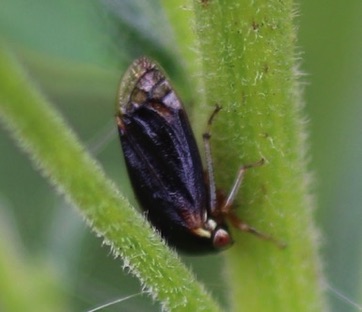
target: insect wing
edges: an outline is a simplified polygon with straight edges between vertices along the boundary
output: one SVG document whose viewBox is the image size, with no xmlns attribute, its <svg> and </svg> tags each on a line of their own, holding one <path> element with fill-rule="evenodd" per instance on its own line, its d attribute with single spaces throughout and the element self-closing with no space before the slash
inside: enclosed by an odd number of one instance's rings
<svg viewBox="0 0 362 312">
<path fill-rule="evenodd" d="M 148 212 L 148 217 L 155 226 L 166 236 L 175 228 L 192 229 L 201 227 L 204 220 L 207 199 L 201 160 L 197 147 L 188 119 L 180 101 L 164 75 L 154 63 L 145 58 L 141 58 L 134 62 L 124 76 L 119 93 L 119 105 L 117 119 L 120 137 L 129 175 L 137 198 L 142 208 Z"/>
</svg>

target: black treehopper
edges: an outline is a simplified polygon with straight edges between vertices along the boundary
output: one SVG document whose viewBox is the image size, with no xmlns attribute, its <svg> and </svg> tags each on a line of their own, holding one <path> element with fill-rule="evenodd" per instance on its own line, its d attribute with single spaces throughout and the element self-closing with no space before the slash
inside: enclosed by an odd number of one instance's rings
<svg viewBox="0 0 362 312">
<path fill-rule="evenodd" d="M 232 205 L 245 173 L 248 168 L 263 164 L 263 160 L 251 165 L 241 167 L 229 196 L 221 196 L 215 187 L 210 147 L 210 128 L 213 118 L 220 108 L 216 107 L 208 122 L 208 130 L 203 136 L 207 169 L 205 174 L 194 136 L 185 111 L 180 101 L 160 67 L 147 58 L 143 57 L 134 61 L 123 77 L 118 95 L 117 112 L 116 117 L 120 139 L 128 172 L 134 192 L 141 207 L 147 214 L 147 218 L 159 231 L 168 244 L 182 251 L 195 254 L 218 251 L 230 246 L 233 242 L 226 223 L 226 219 L 234 226 L 243 231 L 252 233 L 264 239 L 272 240 L 279 245 L 282 245 L 269 236 L 261 233 L 240 220 L 231 209 Z"/>
</svg>

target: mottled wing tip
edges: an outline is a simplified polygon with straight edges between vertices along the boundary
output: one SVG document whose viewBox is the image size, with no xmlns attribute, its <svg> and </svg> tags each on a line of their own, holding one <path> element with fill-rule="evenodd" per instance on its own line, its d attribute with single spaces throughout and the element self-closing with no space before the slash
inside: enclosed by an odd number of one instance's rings
<svg viewBox="0 0 362 312">
<path fill-rule="evenodd" d="M 152 69 L 156 67 L 156 63 L 147 57 L 146 56 L 142 56 L 135 60 L 134 61 L 130 66 L 130 68 L 134 68 L 133 67 L 139 70 L 143 69 L 144 70 L 146 71 Z"/>
<path fill-rule="evenodd" d="M 137 83 L 140 78 L 148 71 L 156 67 L 156 63 L 144 56 L 142 56 L 134 61 L 128 68 L 122 78 L 120 84 L 119 88 L 117 101 L 116 106 L 116 115 L 122 114 L 123 110 L 127 105 L 129 103 L 131 94 Z"/>
</svg>

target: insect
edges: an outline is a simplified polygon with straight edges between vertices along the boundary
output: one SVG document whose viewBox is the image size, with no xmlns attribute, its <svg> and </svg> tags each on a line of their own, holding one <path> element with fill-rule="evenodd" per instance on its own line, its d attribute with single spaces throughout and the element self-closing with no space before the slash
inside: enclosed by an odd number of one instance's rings
<svg viewBox="0 0 362 312">
<path fill-rule="evenodd" d="M 185 111 L 180 101 L 160 67 L 148 58 L 143 57 L 134 61 L 124 75 L 119 88 L 116 118 L 119 135 L 130 180 L 137 199 L 141 207 L 146 213 L 149 220 L 159 231 L 168 244 L 183 252 L 199 254 L 217 251 L 227 248 L 233 243 L 226 221 L 243 231 L 252 233 L 264 239 L 274 240 L 269 236 L 261 233 L 238 218 L 232 209 L 232 205 L 245 173 L 248 168 L 261 165 L 263 160 L 251 165 L 241 167 L 228 197 L 223 196 L 216 189 L 214 180 L 210 146 L 210 128 L 213 118 L 221 107 L 217 107 L 209 119 L 207 132 L 202 136 L 205 148 L 207 170 L 204 172 L 200 155 Z"/>
</svg>

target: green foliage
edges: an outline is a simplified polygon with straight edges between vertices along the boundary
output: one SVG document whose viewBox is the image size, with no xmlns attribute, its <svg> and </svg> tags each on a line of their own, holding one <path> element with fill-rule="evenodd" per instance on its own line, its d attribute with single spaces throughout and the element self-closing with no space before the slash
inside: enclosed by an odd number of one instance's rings
<svg viewBox="0 0 362 312">
<path fill-rule="evenodd" d="M 237 312 L 240 308 L 250 311 L 324 311 L 320 281 L 321 271 L 316 252 L 318 235 L 314 227 L 311 213 L 313 204 L 309 198 L 308 181 L 305 162 L 304 132 L 300 110 L 301 106 L 295 57 L 295 35 L 293 23 L 293 7 L 291 2 L 255 2 L 241 1 L 229 3 L 214 1 L 194 1 L 194 27 L 198 36 L 202 69 L 205 97 L 209 106 L 220 104 L 224 111 L 217 117 L 213 130 L 213 146 L 217 170 L 217 179 L 225 190 L 230 187 L 238 167 L 242 164 L 254 162 L 261 158 L 266 158 L 266 166 L 247 172 L 247 181 L 242 190 L 244 196 L 239 215 L 256 227 L 286 241 L 289 247 L 283 251 L 252 238 L 247 239 L 244 234 L 236 233 L 237 243 L 226 255 L 226 274 L 229 284 L 232 309 Z M 199 116 L 206 110 L 201 104 L 193 111 Z"/>
<path fill-rule="evenodd" d="M 218 186 L 228 191 L 239 165 L 254 162 L 263 157 L 268 161 L 263 167 L 248 171 L 238 201 L 238 212 L 248 223 L 287 242 L 289 248 L 282 250 L 245 234 L 233 233 L 237 243 L 221 257 L 183 258 L 205 284 L 214 297 L 225 306 L 253 311 L 317 311 L 323 304 L 319 283 L 319 260 L 315 258 L 316 234 L 312 218 L 306 170 L 302 118 L 295 55 L 296 36 L 293 24 L 294 8 L 292 2 L 256 1 L 163 1 L 162 6 L 156 1 L 102 1 L 75 2 L 70 0 L 50 4 L 43 0 L 26 5 L 20 1 L 4 0 L 0 14 L 0 34 L 18 55 L 28 74 L 24 75 L 13 60 L 1 64 L 1 118 L 13 129 L 12 136 L 16 135 L 31 156 L 43 154 L 36 164 L 59 187 L 59 180 L 69 186 L 61 189 L 76 204 L 88 202 L 82 209 L 85 217 L 117 246 L 141 246 L 149 262 L 134 261 L 133 250 L 122 250 L 126 260 L 148 285 L 158 284 L 153 291 L 164 304 L 170 297 L 174 305 L 184 299 L 182 285 L 173 297 L 167 289 L 171 286 L 164 276 L 189 286 L 188 290 L 198 289 L 206 301 L 210 301 L 198 284 L 181 281 L 178 277 L 189 274 L 160 244 L 141 219 L 120 196 L 93 160 L 84 154 L 78 142 L 72 150 L 65 147 L 75 137 L 69 130 L 70 124 L 83 142 L 96 135 L 105 124 L 113 123 L 113 104 L 119 79 L 126 66 L 138 55 L 152 56 L 166 68 L 190 113 L 198 138 L 204 129 L 205 121 L 215 104 L 224 106 L 214 123 L 212 140 Z M 108 247 L 100 248 L 101 241 L 86 229 L 79 218 L 30 167 L 27 159 L 15 149 L 6 132 L 1 132 L 0 191 L 1 217 L 12 230 L 2 235 L 0 288 L 9 301 L 0 300 L 0 307 L 9 311 L 30 310 L 82 310 L 139 291 L 139 286 L 126 270 L 122 277 L 120 262 L 110 256 Z M 360 1 L 352 0 L 348 4 L 318 7 L 324 4 L 304 0 L 301 5 L 302 45 L 306 52 L 305 63 L 311 84 L 307 92 L 307 110 L 312 119 L 312 154 L 316 161 L 312 164 L 319 174 L 321 197 L 319 218 L 325 232 L 327 271 L 334 287 L 350 297 L 357 292 L 360 262 L 360 176 L 353 147 L 362 146 L 355 134 L 360 132 L 359 107 L 361 95 L 359 85 L 360 64 L 353 63 L 360 55 L 358 46 Z M 107 176 L 114 179 L 125 195 L 133 201 L 118 144 L 112 135 L 111 142 L 96 154 Z M 120 303 L 113 310 L 160 310 L 158 306 L 143 298 Z M 67 120 L 52 113 L 46 118 L 38 112 L 49 112 L 48 106 L 38 107 L 50 102 L 36 92 L 38 85 Z M 174 272 L 154 270 L 151 258 L 177 263 Z M 333 298 L 332 311 L 354 311 L 352 307 Z M 143 226 L 121 228 L 120 222 L 126 219 Z M 155 255 L 147 243 L 149 238 L 160 248 Z M 49 123 L 58 121 L 62 124 L 56 132 Z M 62 144 L 49 149 L 54 140 Z M 24 140 L 31 137 L 38 147 Z M 119 235 L 125 228 L 130 236 Z M 1 46 L 2 57 L 9 57 Z M 91 171 L 99 178 L 88 178 Z M 187 295 L 191 304 L 198 302 Z M 17 234 L 22 242 L 15 244 Z M 104 182 L 109 187 L 97 187 Z M 225 283 L 219 277 L 223 272 Z M 21 90 L 13 92 L 20 84 Z"/>
<path fill-rule="evenodd" d="M 0 105 L 1 115 L 4 123 L 22 149 L 28 153 L 33 162 L 52 183 L 59 192 L 63 193 L 80 211 L 84 218 L 96 234 L 104 238 L 104 243 L 110 246 L 115 257 L 121 256 L 125 268 L 138 277 L 146 291 L 153 297 L 161 302 L 165 309 L 169 310 L 190 311 L 218 311 L 217 306 L 206 293 L 202 286 L 198 285 L 189 271 L 181 265 L 176 255 L 165 248 L 159 237 L 150 227 L 140 214 L 130 207 L 126 199 L 120 195 L 115 186 L 106 179 L 98 164 L 86 154 L 68 127 L 46 101 L 28 82 L 21 70 L 5 48 L 0 53 L 1 90 Z"/>
</svg>

